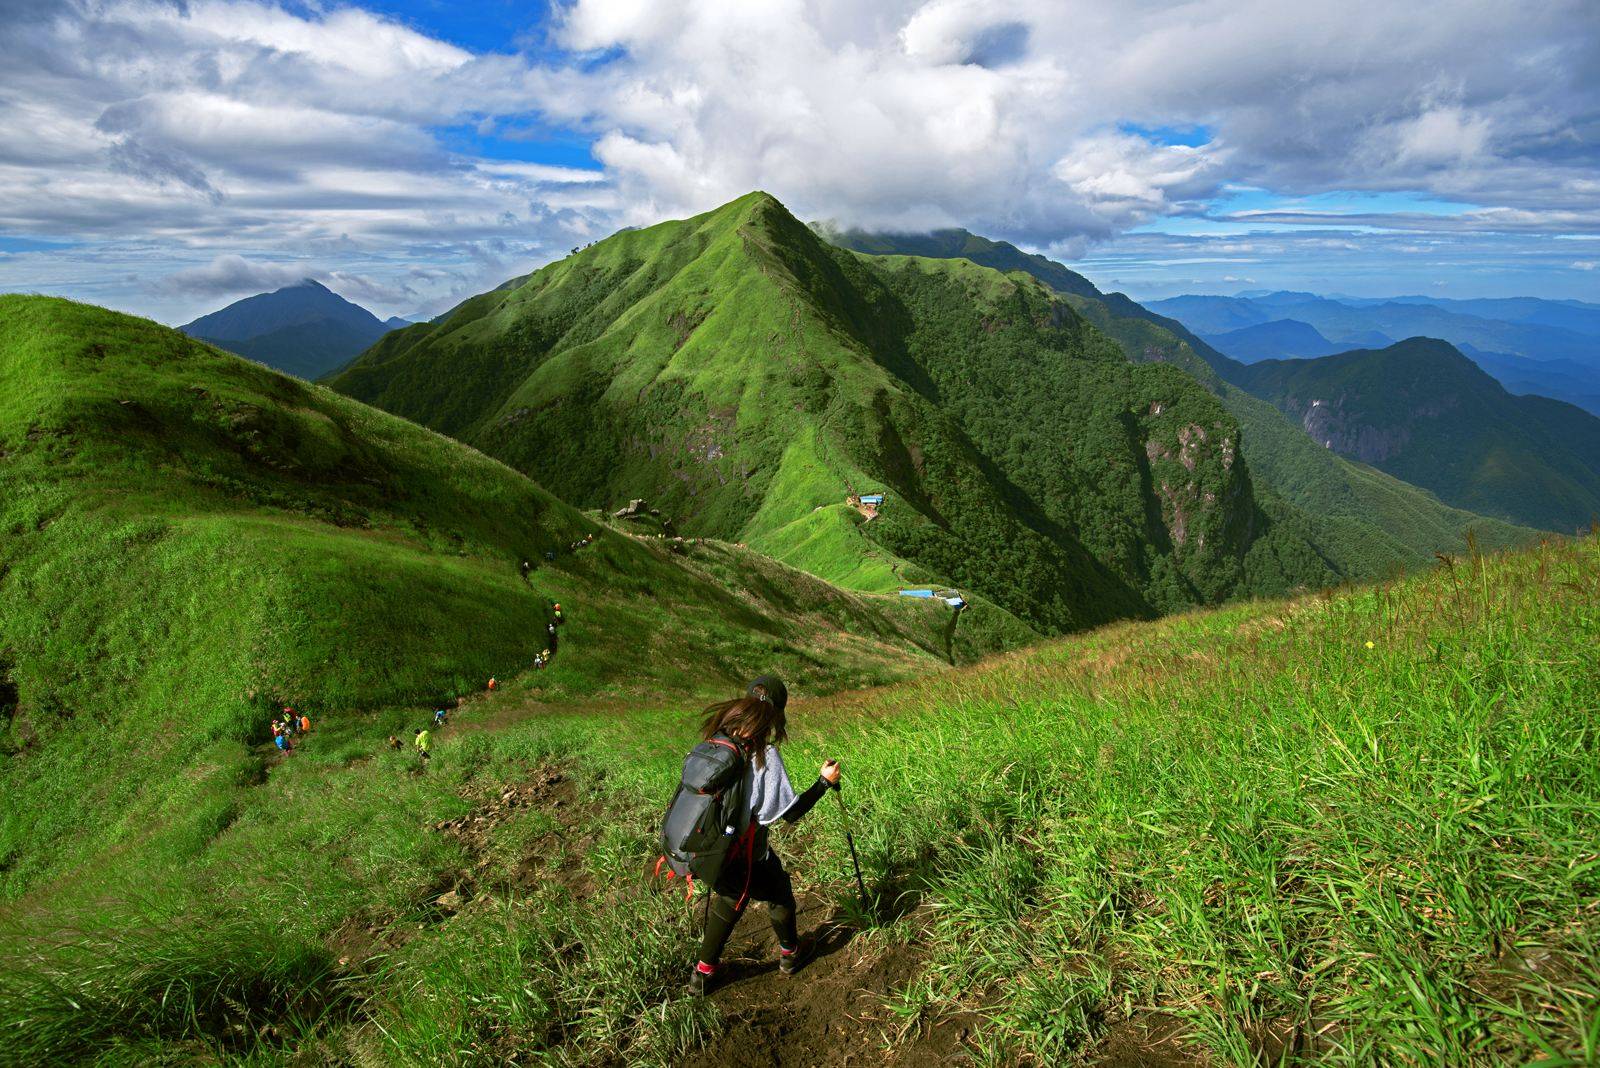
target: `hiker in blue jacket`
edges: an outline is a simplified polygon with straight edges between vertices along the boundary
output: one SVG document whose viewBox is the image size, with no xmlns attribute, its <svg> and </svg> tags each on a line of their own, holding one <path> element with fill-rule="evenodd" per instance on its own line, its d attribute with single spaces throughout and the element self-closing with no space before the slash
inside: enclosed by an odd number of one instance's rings
<svg viewBox="0 0 1600 1068">
<path fill-rule="evenodd" d="M 738 742 L 746 754 L 745 795 L 749 800 L 750 837 L 727 858 L 712 890 L 699 958 L 687 985 L 691 994 L 703 995 L 714 981 L 724 946 L 750 900 L 765 901 L 779 948 L 781 973 L 789 976 L 800 969 L 812 947 L 797 936 L 792 882 L 776 853 L 769 848 L 767 828 L 780 820 L 793 824 L 806 814 L 840 777 L 839 762 L 830 759 L 822 765 L 817 780 L 798 796 L 791 786 L 778 748 L 786 737 L 786 687 L 775 676 L 762 676 L 751 683 L 745 696 L 708 707 L 701 729 L 705 740 L 721 734 Z"/>
</svg>

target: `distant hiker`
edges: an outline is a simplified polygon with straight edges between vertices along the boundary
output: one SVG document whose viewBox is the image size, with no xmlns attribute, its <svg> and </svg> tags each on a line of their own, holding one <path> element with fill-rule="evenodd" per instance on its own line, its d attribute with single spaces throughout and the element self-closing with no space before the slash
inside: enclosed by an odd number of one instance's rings
<svg viewBox="0 0 1600 1068">
<path fill-rule="evenodd" d="M 724 827 L 724 854 L 714 876 L 707 876 L 712 888 L 700 952 L 687 986 L 690 993 L 701 996 L 713 984 L 725 945 L 749 900 L 765 901 L 779 948 L 779 972 L 788 976 L 801 969 L 812 947 L 798 937 L 792 881 L 768 843 L 768 827 L 781 820 L 791 824 L 803 817 L 841 776 L 838 762 L 830 759 L 822 765 L 817 779 L 800 795 L 792 789 L 778 748 L 786 738 L 786 687 L 776 676 L 762 676 L 750 683 L 745 696 L 708 707 L 702 726 L 703 743 L 686 759 L 684 779 L 663 827 L 663 845 L 675 868 L 694 869 L 696 859 L 683 849 L 682 816 L 674 818 L 687 795 L 686 812 L 696 806 L 695 793 L 703 814 L 706 784 L 692 784 L 706 766 L 721 762 L 736 774 L 718 795 L 733 795 L 731 845 Z"/>
<path fill-rule="evenodd" d="M 564 622 L 562 607 L 558 601 L 553 606 L 554 617 L 554 621 L 558 626 Z"/>
<path fill-rule="evenodd" d="M 446 709 L 440 708 L 435 710 L 434 715 L 434 724 L 436 728 L 445 725 L 447 714 Z"/>
<path fill-rule="evenodd" d="M 497 686 L 497 681 L 493 676 L 488 680 L 487 689 L 491 691 L 495 690 Z"/>
<path fill-rule="evenodd" d="M 521 569 L 522 577 L 527 578 L 531 571 L 532 566 L 529 560 L 523 560 L 521 564 Z"/>
<path fill-rule="evenodd" d="M 302 714 L 300 717 L 300 732 L 303 734 L 309 733 L 310 729 L 310 721 L 308 715 Z"/>
<path fill-rule="evenodd" d="M 558 642 L 557 633 L 557 628 L 555 622 L 550 622 L 547 626 L 547 631 L 549 639 L 549 652 L 553 654 L 556 651 Z"/>
<path fill-rule="evenodd" d="M 279 720 L 274 719 L 271 723 L 271 729 L 274 739 L 278 738 L 283 734 L 282 725 Z"/>
<path fill-rule="evenodd" d="M 289 749 L 289 740 L 284 734 L 280 733 L 276 735 L 274 740 L 277 747 L 282 751 L 287 752 Z"/>
<path fill-rule="evenodd" d="M 415 735 L 414 744 L 422 760 L 426 762 L 431 759 L 431 733 L 425 729 L 418 729 Z"/>
<path fill-rule="evenodd" d="M 391 734 L 387 740 L 387 744 L 390 749 L 397 752 L 403 750 L 403 744 L 397 736 Z"/>
</svg>

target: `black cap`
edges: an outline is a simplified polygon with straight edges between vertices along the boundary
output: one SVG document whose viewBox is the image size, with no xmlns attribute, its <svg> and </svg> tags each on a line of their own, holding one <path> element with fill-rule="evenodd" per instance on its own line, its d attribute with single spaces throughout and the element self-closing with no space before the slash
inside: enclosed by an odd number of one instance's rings
<svg viewBox="0 0 1600 1068">
<path fill-rule="evenodd" d="M 783 682 L 775 676 L 769 675 L 763 675 L 753 680 L 750 684 L 747 691 L 749 696 L 758 697 L 757 690 L 761 689 L 778 711 L 783 711 L 787 701 L 787 691 Z"/>
</svg>

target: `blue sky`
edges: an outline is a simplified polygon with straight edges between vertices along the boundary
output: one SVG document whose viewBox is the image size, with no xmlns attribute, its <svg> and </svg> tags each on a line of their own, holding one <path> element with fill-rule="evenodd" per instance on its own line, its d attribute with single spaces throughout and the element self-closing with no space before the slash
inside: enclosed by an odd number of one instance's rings
<svg viewBox="0 0 1600 1068">
<path fill-rule="evenodd" d="M 272 4 L 251 0 L 57 0 L 19 12 L 0 50 L 0 289 L 62 293 L 178 323 L 245 295 L 311 275 L 381 314 L 431 313 L 618 229 L 693 213 L 762 187 L 804 218 L 896 231 L 960 226 L 1063 259 L 1101 285 L 1141 297 L 1278 288 L 1350 293 L 1600 298 L 1600 9 L 1585 0 L 1507 0 L 1418 5 L 1358 0 L 1285 5 L 1268 0 L 1141 0 L 1062 11 L 1045 0 L 887 0 L 870 6 L 836 0 L 573 0 L 557 4 L 409 2 Z"/>
</svg>

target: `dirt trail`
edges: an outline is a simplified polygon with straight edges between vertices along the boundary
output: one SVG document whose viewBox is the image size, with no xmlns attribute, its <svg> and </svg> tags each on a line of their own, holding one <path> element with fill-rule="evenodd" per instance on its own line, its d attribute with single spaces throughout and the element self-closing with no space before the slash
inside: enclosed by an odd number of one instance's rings
<svg viewBox="0 0 1600 1068">
<path fill-rule="evenodd" d="M 971 1014 L 943 1017 L 929 1026 L 897 1016 L 887 1005 L 895 993 L 910 984 L 922 969 L 922 956 L 913 944 L 889 944 L 858 936 L 856 931 L 835 921 L 822 898 L 804 893 L 798 902 L 800 931 L 817 939 L 817 953 L 799 973 L 787 978 L 778 971 L 776 942 L 762 906 L 753 906 L 741 921 L 725 954 L 718 985 L 709 996 L 722 1013 L 723 1032 L 705 1047 L 686 1057 L 685 1063 L 696 1068 L 720 1068 L 873 1065 L 916 1066 L 967 1063 L 965 1041 L 979 1021 Z M 917 923 L 913 915 L 899 922 Z"/>
</svg>

